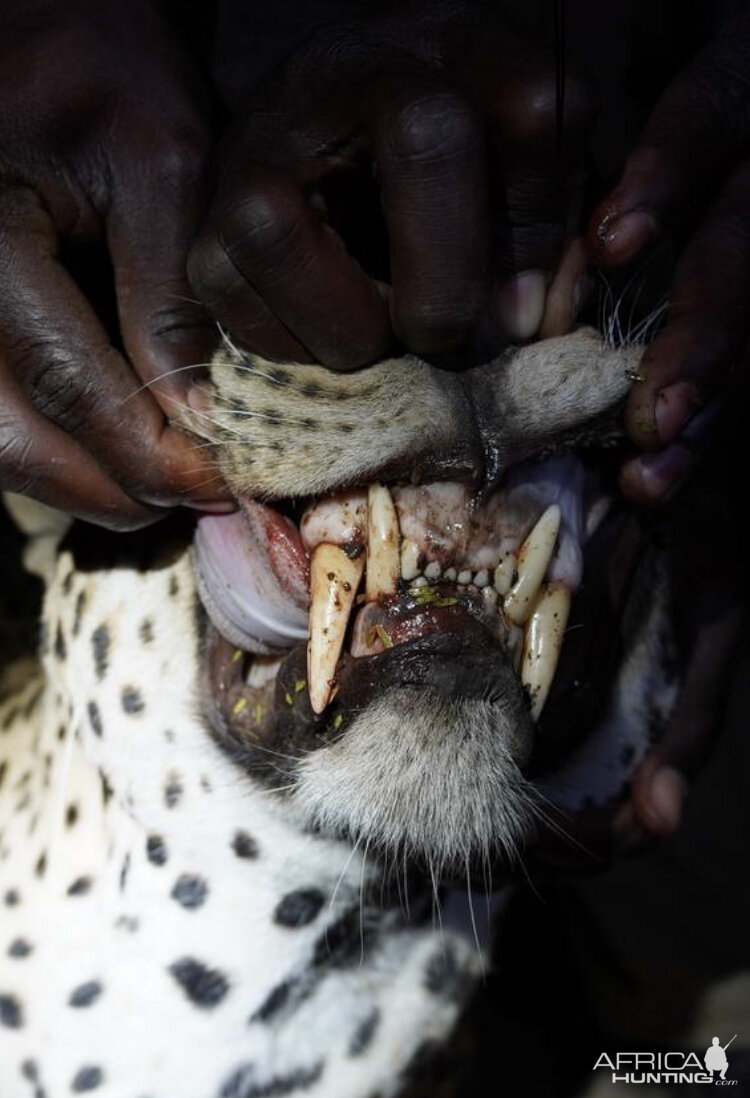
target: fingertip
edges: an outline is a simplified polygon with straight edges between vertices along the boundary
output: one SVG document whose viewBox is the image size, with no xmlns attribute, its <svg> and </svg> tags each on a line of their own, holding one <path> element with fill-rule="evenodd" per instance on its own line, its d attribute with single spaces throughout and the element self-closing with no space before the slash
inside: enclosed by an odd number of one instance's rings
<svg viewBox="0 0 750 1098">
<path fill-rule="evenodd" d="M 542 321 L 545 309 L 547 282 L 545 273 L 540 270 L 528 270 L 516 274 L 501 285 L 498 291 L 496 301 L 496 313 L 498 321 L 509 340 L 513 342 L 523 342 L 535 336 Z"/>
<path fill-rule="evenodd" d="M 625 495 L 636 502 L 651 504 L 663 503 L 674 494 L 691 471 L 694 458 L 684 446 L 674 445 L 660 451 L 639 455 L 624 463 L 620 473 L 620 487 Z"/>
<path fill-rule="evenodd" d="M 600 265 L 618 267 L 631 262 L 657 241 L 660 234 L 658 223 L 653 213 L 647 210 L 635 210 L 623 213 L 619 209 L 614 211 L 610 208 L 608 213 L 594 221 L 592 234 L 594 258 Z"/>
<path fill-rule="evenodd" d="M 671 766 L 661 766 L 649 774 L 646 787 L 637 802 L 637 811 L 642 823 L 653 833 L 662 837 L 673 835 L 678 829 L 682 820 L 684 802 L 688 788 L 686 780 L 682 774 Z"/>
</svg>

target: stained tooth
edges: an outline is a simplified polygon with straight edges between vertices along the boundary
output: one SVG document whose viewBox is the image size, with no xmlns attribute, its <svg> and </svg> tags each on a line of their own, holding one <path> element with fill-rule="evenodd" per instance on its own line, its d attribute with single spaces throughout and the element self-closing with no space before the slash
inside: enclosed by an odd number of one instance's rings
<svg viewBox="0 0 750 1098">
<path fill-rule="evenodd" d="M 485 602 L 491 605 L 496 605 L 498 598 L 498 592 L 491 586 L 487 586 L 482 589 L 482 595 Z"/>
<path fill-rule="evenodd" d="M 419 575 L 419 549 L 416 543 L 408 539 L 403 539 L 401 546 L 401 576 L 406 580 L 411 580 Z"/>
<path fill-rule="evenodd" d="M 540 594 L 526 627 L 521 670 L 521 681 L 528 691 L 531 703 L 531 711 L 534 721 L 540 716 L 554 678 L 569 614 L 571 598 L 570 591 L 561 583 L 553 582 L 546 586 Z"/>
<path fill-rule="evenodd" d="M 310 566 L 310 586 L 311 602 L 308 630 L 308 683 L 311 705 L 315 713 L 322 713 L 328 703 L 333 688 L 336 668 L 343 644 L 348 622 L 364 569 L 364 554 L 353 560 L 340 547 L 325 543 L 318 546 L 313 553 Z"/>
<path fill-rule="evenodd" d="M 424 571 L 425 577 L 429 580 L 435 580 L 441 577 L 441 566 L 436 562 L 431 562 L 426 567 Z"/>
<path fill-rule="evenodd" d="M 517 568 L 518 578 L 505 599 L 504 610 L 507 617 L 516 624 L 523 625 L 529 617 L 553 554 L 560 525 L 561 513 L 558 505 L 551 505 L 544 512 L 521 546 L 518 555 Z"/>
<path fill-rule="evenodd" d="M 457 575 L 456 568 L 450 567 L 444 570 L 443 577 L 447 582 L 455 582 Z"/>
<path fill-rule="evenodd" d="M 506 595 L 510 590 L 517 565 L 517 559 L 515 554 L 508 552 L 495 569 L 493 576 L 493 582 L 495 590 L 502 595 Z"/>
<path fill-rule="evenodd" d="M 391 495 L 387 487 L 376 483 L 371 485 L 368 490 L 368 531 L 367 554 L 366 595 L 368 601 L 373 601 L 383 596 L 396 593 L 400 573 L 400 533 L 397 515 Z"/>
<path fill-rule="evenodd" d="M 425 577 L 420 575 L 415 578 L 411 584 L 411 587 L 419 589 L 428 586 L 428 581 Z"/>
<path fill-rule="evenodd" d="M 458 583 L 464 585 L 471 583 L 472 579 L 472 574 L 470 570 L 464 570 L 458 573 L 457 578 Z"/>
<path fill-rule="evenodd" d="M 488 570 L 482 569 L 475 574 L 473 582 L 477 587 L 482 588 L 486 587 L 490 583 Z"/>
</svg>

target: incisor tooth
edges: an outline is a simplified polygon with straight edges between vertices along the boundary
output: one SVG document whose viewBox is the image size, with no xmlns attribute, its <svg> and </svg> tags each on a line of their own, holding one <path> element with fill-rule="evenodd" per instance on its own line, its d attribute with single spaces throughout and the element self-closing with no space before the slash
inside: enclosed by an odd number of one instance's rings
<svg viewBox="0 0 750 1098">
<path fill-rule="evenodd" d="M 554 582 L 546 586 L 540 594 L 526 627 L 521 672 L 521 683 L 527 688 L 530 699 L 532 718 L 537 720 L 543 708 L 554 678 L 569 614 L 571 599 L 570 591 L 562 583 Z"/>
<path fill-rule="evenodd" d="M 308 630 L 308 681 L 311 706 L 316 714 L 322 713 L 328 703 L 333 688 L 336 668 L 343 644 L 348 622 L 364 568 L 364 553 L 352 560 L 341 547 L 323 543 L 314 550 L 310 566 L 310 585 L 311 601 Z"/>
<path fill-rule="evenodd" d="M 404 539 L 401 545 L 401 576 L 406 580 L 413 580 L 419 573 L 419 549 L 416 543 L 408 539 Z"/>
<path fill-rule="evenodd" d="M 517 565 L 517 559 L 515 553 L 507 552 L 496 568 L 493 575 L 493 582 L 495 590 L 502 595 L 506 595 L 511 588 Z"/>
<path fill-rule="evenodd" d="M 390 492 L 384 485 L 372 484 L 368 490 L 368 529 L 367 554 L 366 599 L 371 601 L 396 592 L 400 575 L 400 533 L 397 514 Z"/>
<path fill-rule="evenodd" d="M 527 537 L 519 550 L 517 564 L 517 579 L 504 601 L 504 612 L 508 618 L 516 624 L 521 625 L 527 621 L 542 584 L 546 572 L 553 554 L 559 530 L 561 517 L 560 507 L 553 504 L 545 510 Z"/>
</svg>

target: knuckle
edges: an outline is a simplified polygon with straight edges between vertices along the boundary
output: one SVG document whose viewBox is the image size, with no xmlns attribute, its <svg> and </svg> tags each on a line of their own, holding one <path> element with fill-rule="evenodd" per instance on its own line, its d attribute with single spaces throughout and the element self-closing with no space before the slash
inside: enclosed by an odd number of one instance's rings
<svg viewBox="0 0 750 1098">
<path fill-rule="evenodd" d="M 444 90 L 403 98 L 392 108 L 387 129 L 389 152 L 398 160 L 426 164 L 446 160 L 479 147 L 481 135 L 478 119 L 472 106 L 461 96 L 449 90 Z"/>
<path fill-rule="evenodd" d="M 503 138 L 511 144 L 546 154 L 556 153 L 559 107 L 557 81 L 553 71 L 546 71 L 532 75 L 511 95 L 502 95 L 497 103 L 496 111 Z M 586 134 L 593 120 L 594 104 L 589 87 L 580 77 L 569 73 L 566 78 L 563 112 L 561 126 L 564 142 L 575 142 Z"/>
<path fill-rule="evenodd" d="M 86 425 L 97 405 L 97 390 L 94 371 L 86 369 L 81 360 L 49 339 L 27 337 L 13 346 L 13 355 L 18 371 L 21 385 L 34 408 L 45 417 L 75 433 Z"/>
<path fill-rule="evenodd" d="M 299 212 L 295 204 L 281 189 L 276 190 L 264 184 L 257 184 L 243 196 L 226 207 L 220 225 L 219 233 L 222 245 L 230 257 L 240 248 L 244 254 L 272 255 L 282 249 L 292 237 L 299 223 Z"/>
</svg>

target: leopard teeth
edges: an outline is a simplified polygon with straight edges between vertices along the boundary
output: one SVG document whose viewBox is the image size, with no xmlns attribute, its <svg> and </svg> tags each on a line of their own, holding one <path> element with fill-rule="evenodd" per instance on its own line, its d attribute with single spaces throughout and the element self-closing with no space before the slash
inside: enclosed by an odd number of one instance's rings
<svg viewBox="0 0 750 1098">
<path fill-rule="evenodd" d="M 419 589 L 428 586 L 428 581 L 423 575 L 419 575 L 411 582 L 411 587 Z"/>
<path fill-rule="evenodd" d="M 339 546 L 323 543 L 313 551 L 310 566 L 310 587 L 311 603 L 309 616 L 307 662 L 309 695 L 312 708 L 316 714 L 322 713 L 328 704 L 333 689 L 337 664 L 341 653 L 348 624 L 364 568 L 363 554 L 353 560 Z"/>
<path fill-rule="evenodd" d="M 489 573 L 487 569 L 482 569 L 475 574 L 473 581 L 478 588 L 483 588 L 487 587 L 490 581 L 489 578 Z"/>
<path fill-rule="evenodd" d="M 400 549 L 400 532 L 397 514 L 391 494 L 387 487 L 377 483 L 369 486 L 367 510 L 368 516 L 366 593 L 367 601 L 374 601 L 382 597 L 396 593 L 401 572 Z"/>
<path fill-rule="evenodd" d="M 436 580 L 440 578 L 442 574 L 441 568 L 438 562 L 431 562 L 425 567 L 424 572 L 425 577 L 429 580 Z"/>
<path fill-rule="evenodd" d="M 523 625 L 528 619 L 540 590 L 548 567 L 553 555 L 561 521 L 561 512 L 559 506 L 553 504 L 545 510 L 523 543 L 518 554 L 517 569 L 518 577 L 505 599 L 504 610 L 507 617 L 516 624 Z"/>
<path fill-rule="evenodd" d="M 472 574 L 470 570 L 463 570 L 457 574 L 457 581 L 459 585 L 466 585 L 472 582 Z"/>
<path fill-rule="evenodd" d="M 443 577 L 447 582 L 454 582 L 457 577 L 457 572 L 455 568 L 451 567 L 444 570 Z"/>
<path fill-rule="evenodd" d="M 541 714 L 555 675 L 570 610 L 571 594 L 567 587 L 557 581 L 544 587 L 540 593 L 527 624 L 525 632 L 521 670 L 521 680 L 528 692 L 531 704 L 532 719 L 537 720 Z"/>
<path fill-rule="evenodd" d="M 508 552 L 498 564 L 493 573 L 493 585 L 497 593 L 504 596 L 509 592 L 512 585 L 517 566 L 517 559 L 514 553 Z"/>
<path fill-rule="evenodd" d="M 408 581 L 414 579 L 420 574 L 419 565 L 419 558 L 420 554 L 417 544 L 409 539 L 404 539 L 401 545 L 400 556 L 401 574 L 402 578 Z"/>
</svg>

